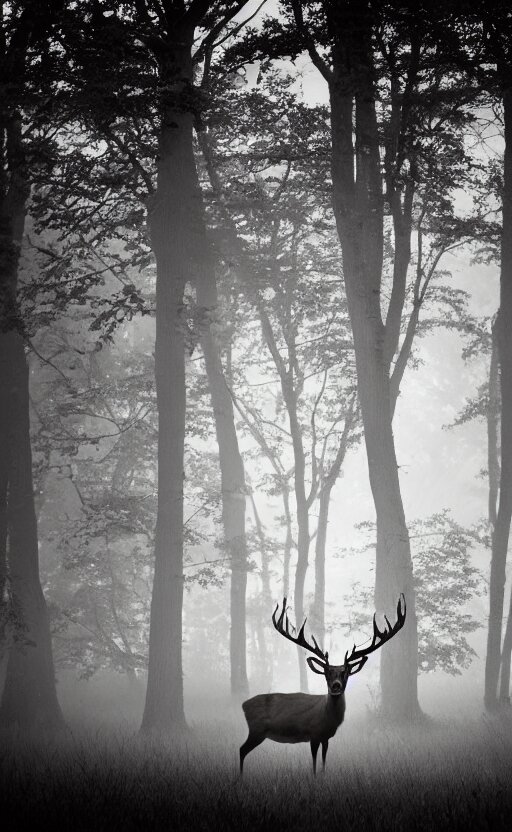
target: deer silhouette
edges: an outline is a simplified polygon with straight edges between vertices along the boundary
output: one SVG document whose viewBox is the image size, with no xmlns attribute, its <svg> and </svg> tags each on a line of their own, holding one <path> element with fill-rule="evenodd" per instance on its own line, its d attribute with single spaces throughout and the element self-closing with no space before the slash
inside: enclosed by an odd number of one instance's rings
<svg viewBox="0 0 512 832">
<path fill-rule="evenodd" d="M 282 743 L 310 742 L 314 774 L 316 774 L 316 761 L 318 749 L 322 745 L 322 766 L 324 770 L 329 740 L 334 736 L 345 715 L 345 689 L 349 678 L 363 668 L 370 654 L 381 647 L 398 633 L 405 623 L 406 613 L 405 597 L 401 593 L 397 606 L 397 620 L 393 626 L 385 615 L 386 625 L 382 630 L 377 626 L 375 613 L 373 619 L 373 634 L 371 645 L 357 650 L 355 644 L 349 656 L 348 650 L 342 665 L 330 665 L 327 651 L 322 650 L 313 635 L 309 644 L 304 635 L 306 618 L 295 637 L 289 630 L 297 631 L 290 623 L 286 610 L 287 598 L 283 599 L 282 609 L 278 617 L 279 603 L 274 611 L 272 619 L 275 628 L 280 634 L 295 644 L 314 654 L 306 659 L 312 671 L 325 677 L 328 690 L 327 696 L 301 693 L 270 693 L 257 695 L 245 701 L 242 705 L 250 733 L 240 749 L 240 775 L 247 754 L 267 739 Z"/>
</svg>

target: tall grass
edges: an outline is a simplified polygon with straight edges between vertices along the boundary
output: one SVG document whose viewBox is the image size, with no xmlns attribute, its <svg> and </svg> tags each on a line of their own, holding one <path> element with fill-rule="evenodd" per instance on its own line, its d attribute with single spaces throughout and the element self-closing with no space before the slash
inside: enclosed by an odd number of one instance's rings
<svg viewBox="0 0 512 832">
<path fill-rule="evenodd" d="M 509 721 L 484 721 L 462 724 L 435 723 L 414 731 L 384 729 L 357 722 L 343 727 L 329 748 L 326 774 L 313 778 L 308 745 L 284 746 L 267 742 L 247 756 L 243 781 L 238 778 L 238 747 L 245 737 L 232 723 L 219 722 L 195 726 L 189 736 L 174 740 L 149 741 L 134 735 L 95 733 L 69 734 L 60 739 L 3 739 L 0 761 L 0 776 L 2 829 L 15 831 L 46 825 L 57 832 L 135 830 L 268 830 L 337 830 L 380 830 L 499 830 L 512 828 L 512 727 Z"/>
</svg>

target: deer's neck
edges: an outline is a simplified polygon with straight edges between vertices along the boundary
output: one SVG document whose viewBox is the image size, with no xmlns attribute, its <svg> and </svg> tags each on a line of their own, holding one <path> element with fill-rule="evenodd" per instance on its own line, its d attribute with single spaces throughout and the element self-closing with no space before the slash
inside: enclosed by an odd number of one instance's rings
<svg viewBox="0 0 512 832">
<path fill-rule="evenodd" d="M 328 694 L 326 698 L 326 710 L 332 717 L 340 722 L 343 720 L 345 709 L 345 696 L 342 692 L 340 696 L 335 696 Z"/>
</svg>

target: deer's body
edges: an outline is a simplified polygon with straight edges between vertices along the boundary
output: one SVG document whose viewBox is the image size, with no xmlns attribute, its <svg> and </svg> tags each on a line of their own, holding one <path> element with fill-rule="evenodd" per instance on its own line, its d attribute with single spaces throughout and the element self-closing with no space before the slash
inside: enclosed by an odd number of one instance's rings
<svg viewBox="0 0 512 832">
<path fill-rule="evenodd" d="M 380 631 L 374 614 L 373 628 L 374 632 L 371 644 L 363 649 L 357 649 L 355 645 L 350 654 L 346 653 L 344 663 L 340 665 L 330 665 L 327 652 L 322 650 L 313 635 L 311 643 L 306 640 L 304 633 L 306 620 L 295 637 L 290 630 L 291 625 L 286 614 L 286 598 L 284 598 L 281 614 L 277 618 L 278 604 L 272 616 L 273 625 L 279 633 L 295 644 L 314 654 L 306 660 L 311 670 L 325 677 L 328 692 L 325 696 L 300 693 L 272 693 L 256 695 L 242 704 L 249 729 L 249 736 L 240 749 L 240 770 L 242 774 L 244 761 L 248 753 L 267 739 L 282 743 L 310 742 L 313 763 L 313 770 L 316 775 L 316 758 L 319 746 L 322 745 L 322 760 L 324 769 L 329 739 L 333 737 L 345 716 L 345 698 L 344 693 L 349 677 L 363 669 L 369 655 L 391 639 L 404 626 L 406 613 L 405 598 L 401 594 L 397 607 L 397 622 L 392 626 L 385 616 L 386 626 Z"/>
<path fill-rule="evenodd" d="M 244 702 L 242 706 L 249 729 L 249 737 L 260 738 L 260 742 L 267 739 L 283 743 L 313 742 L 324 743 L 334 736 L 344 717 L 345 711 L 345 698 L 343 694 L 337 696 L 325 695 L 313 695 L 302 693 L 270 693 L 258 695 Z"/>
</svg>

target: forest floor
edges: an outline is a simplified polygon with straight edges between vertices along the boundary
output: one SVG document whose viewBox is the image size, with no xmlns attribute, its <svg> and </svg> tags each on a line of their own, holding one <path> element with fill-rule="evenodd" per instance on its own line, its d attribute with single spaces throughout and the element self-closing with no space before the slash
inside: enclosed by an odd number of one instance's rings
<svg viewBox="0 0 512 832">
<path fill-rule="evenodd" d="M 512 721 L 484 719 L 468 723 L 434 722 L 417 730 L 393 730 L 362 722 L 344 726 L 329 747 L 326 773 L 313 778 L 308 745 L 285 746 L 267 742 L 247 756 L 243 781 L 238 776 L 238 746 L 245 736 L 240 736 L 240 726 L 224 722 L 197 725 L 184 740 L 150 742 L 135 735 L 69 732 L 63 739 L 27 740 L 3 738 L 0 759 L 0 816 L 4 832 L 47 826 L 57 832 L 156 830 L 291 830 L 347 831 L 386 830 L 508 830 L 512 828 Z"/>
</svg>

